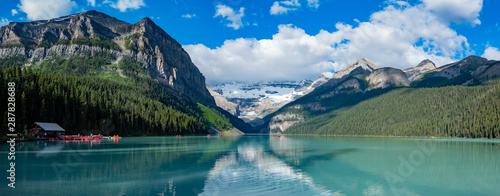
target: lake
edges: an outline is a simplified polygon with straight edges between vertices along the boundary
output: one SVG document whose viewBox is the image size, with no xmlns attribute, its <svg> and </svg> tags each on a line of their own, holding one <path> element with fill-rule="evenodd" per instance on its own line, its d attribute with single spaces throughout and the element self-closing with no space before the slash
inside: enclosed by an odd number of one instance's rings
<svg viewBox="0 0 500 196">
<path fill-rule="evenodd" d="M 498 195 L 500 191 L 500 140 L 464 139 L 428 139 L 304 136 L 284 136 L 280 137 L 257 135 L 235 137 L 209 138 L 205 136 L 161 137 L 134 137 L 122 138 L 117 141 L 104 139 L 99 142 L 75 142 L 45 141 L 18 143 L 16 151 L 16 189 L 12 189 L 7 186 L 8 145 L 4 144 L 0 145 L 0 154 L 3 172 L 2 183 L 0 189 L 1 195 L 197 195 L 359 195 Z"/>
</svg>

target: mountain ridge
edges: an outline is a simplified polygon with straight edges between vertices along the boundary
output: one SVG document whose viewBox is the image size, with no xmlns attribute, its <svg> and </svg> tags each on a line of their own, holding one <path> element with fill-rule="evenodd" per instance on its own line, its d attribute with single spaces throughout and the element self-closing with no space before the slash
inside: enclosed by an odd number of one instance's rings
<svg viewBox="0 0 500 196">
<path fill-rule="evenodd" d="M 341 78 L 346 75 L 350 73 L 359 67 L 364 70 L 370 71 L 370 72 L 374 70 L 380 68 L 374 64 L 374 63 L 363 57 L 359 57 L 355 62 L 349 65 L 344 69 L 338 72 L 335 72 L 331 78 Z"/>
<path fill-rule="evenodd" d="M 109 54 L 111 63 L 118 62 L 125 57 L 140 62 L 142 67 L 156 80 L 172 89 L 172 93 L 185 94 L 205 104 L 215 106 L 215 101 L 206 88 L 204 76 L 192 62 L 188 54 L 177 41 L 147 17 L 134 24 L 130 24 L 95 10 L 60 17 L 55 19 L 20 23 L 12 22 L 8 25 L 0 28 L 0 58 L 6 59 L 20 56 L 24 58 L 24 64 L 29 66 L 39 64 L 40 62 L 56 58 L 68 58 L 83 53 L 89 53 L 93 55 L 97 53 Z"/>
<path fill-rule="evenodd" d="M 434 63 L 431 60 L 427 59 L 420 62 L 417 66 L 410 68 L 409 68 L 402 70 L 407 76 L 410 82 L 420 75 L 426 72 L 436 69 L 436 67 Z"/>
<path fill-rule="evenodd" d="M 325 122 L 332 118 L 344 108 L 349 108 L 386 94 L 394 90 L 400 89 L 426 87 L 436 87 L 454 85 L 470 86 L 487 85 L 489 80 L 496 78 L 500 76 L 500 61 L 489 61 L 483 58 L 475 56 L 471 56 L 456 62 L 434 69 L 434 64 L 429 60 L 425 60 L 413 68 L 418 68 L 420 73 L 416 80 L 411 82 L 408 78 L 408 74 L 401 70 L 393 68 L 380 68 L 373 70 L 365 69 L 361 66 L 349 66 L 344 70 L 340 71 L 342 78 L 332 78 L 327 82 L 310 93 L 286 105 L 265 119 L 268 124 L 260 129 L 263 131 L 280 132 L 285 132 L 288 128 L 299 127 L 292 133 L 302 133 L 297 131 L 301 129 L 314 130 L 306 127 L 315 127 L 324 125 Z M 421 80 L 428 81 L 425 86 L 421 85 Z M 460 74 L 450 74 L 450 69 Z M 448 74 L 447 77 L 443 77 L 439 74 Z M 377 108 L 377 105 L 372 105 L 371 108 Z M 313 122 L 308 119 L 318 119 Z M 300 125 L 303 123 L 309 123 L 305 125 Z M 351 65 L 359 64 L 355 62 Z M 453 80 L 455 83 L 448 82 Z M 433 70 L 424 70 L 429 68 Z"/>
<path fill-rule="evenodd" d="M 444 65 L 435 69 L 420 75 L 412 82 L 412 86 L 421 87 L 437 86 L 458 85 L 468 86 L 473 85 L 480 85 L 485 81 L 492 78 L 498 77 L 500 74 L 500 62 L 473 55 L 471 55 L 459 61 Z"/>
</svg>

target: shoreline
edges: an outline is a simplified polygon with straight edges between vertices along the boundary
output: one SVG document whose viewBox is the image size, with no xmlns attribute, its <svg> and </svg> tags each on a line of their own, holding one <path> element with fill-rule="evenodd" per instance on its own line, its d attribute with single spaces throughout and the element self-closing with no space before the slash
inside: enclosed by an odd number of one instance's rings
<svg viewBox="0 0 500 196">
<path fill-rule="evenodd" d="M 429 136 L 397 136 L 377 135 L 349 135 L 321 134 L 271 134 L 271 133 L 268 135 L 278 135 L 285 136 L 289 135 L 290 136 L 294 135 L 299 136 L 318 136 L 337 137 L 362 137 L 381 138 L 401 138 L 428 139 L 477 139 L 492 140 L 496 140 L 500 141 L 500 138 L 477 138 L 457 137 L 449 137 Z"/>
<path fill-rule="evenodd" d="M 455 137 L 447 137 L 425 136 L 395 136 L 373 135 L 333 135 L 329 134 L 325 135 L 321 134 L 270 134 L 272 133 L 266 134 L 261 134 L 247 133 L 242 135 L 226 134 L 222 134 L 222 136 L 242 136 L 263 135 L 276 136 L 274 135 L 287 136 L 315 136 L 338 137 L 347 137 L 364 138 L 362 137 L 369 138 L 386 138 L 409 139 L 469 139 L 486 140 L 499 141 L 500 143 L 500 138 L 477 138 Z M 172 137 L 176 135 L 143 135 L 141 136 L 120 136 L 120 138 L 137 137 Z M 49 141 L 49 138 L 38 139 L 32 140 L 18 140 L 16 137 L 15 143 L 24 142 L 47 141 Z M 207 136 L 202 134 L 195 134 L 193 135 L 180 135 L 183 136 Z M 0 144 L 7 144 L 8 139 L 5 141 L 0 141 Z M 103 138 L 108 138 L 107 136 L 103 136 Z"/>
</svg>

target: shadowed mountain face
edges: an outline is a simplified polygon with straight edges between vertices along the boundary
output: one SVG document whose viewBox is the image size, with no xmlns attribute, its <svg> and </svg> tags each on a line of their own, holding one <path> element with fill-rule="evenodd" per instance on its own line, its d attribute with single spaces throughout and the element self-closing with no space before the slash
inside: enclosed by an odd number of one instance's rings
<svg viewBox="0 0 500 196">
<path fill-rule="evenodd" d="M 409 82 L 404 72 L 398 69 L 392 68 L 380 68 L 370 61 L 363 57 L 359 57 L 357 61 L 350 65 L 345 69 L 335 73 L 326 83 L 314 90 L 311 94 L 319 95 L 324 98 L 332 96 L 341 93 L 363 92 L 378 88 L 386 88 L 392 86 L 408 86 Z"/>
<path fill-rule="evenodd" d="M 54 59 L 66 59 L 79 56 L 87 56 L 104 55 L 109 64 L 119 63 L 124 58 L 139 62 L 148 75 L 170 89 L 172 94 L 189 96 L 204 104 L 215 105 L 215 101 L 206 88 L 204 77 L 193 63 L 180 44 L 147 17 L 134 24 L 130 24 L 107 15 L 96 11 L 88 11 L 76 14 L 53 19 L 29 22 L 12 22 L 8 25 L 0 28 L 0 58 L 5 62 L 10 62 L 14 64 L 32 66 Z M 4 67 L 9 65 L 1 65 Z"/>
<path fill-rule="evenodd" d="M 438 86 L 459 85 L 465 86 L 478 85 L 489 79 L 497 77 L 500 75 L 500 62 L 498 61 L 488 60 L 488 59 L 476 56 L 470 56 L 457 62 L 445 65 L 436 69 L 423 74 L 418 77 L 412 82 L 412 86 L 421 87 L 434 87 Z"/>
<path fill-rule="evenodd" d="M 398 69 L 392 68 L 380 68 L 366 58 L 360 57 L 357 61 L 348 66 L 343 70 L 336 72 L 327 82 L 313 90 L 312 92 L 285 106 L 269 117 L 265 120 L 269 121 L 268 129 L 283 131 L 305 120 L 313 113 L 324 113 L 339 107 L 343 104 L 350 104 L 357 99 L 343 98 L 341 102 L 338 98 L 348 94 L 362 94 L 377 89 L 383 89 L 396 86 L 408 86 L 410 83 L 404 72 Z"/>
</svg>

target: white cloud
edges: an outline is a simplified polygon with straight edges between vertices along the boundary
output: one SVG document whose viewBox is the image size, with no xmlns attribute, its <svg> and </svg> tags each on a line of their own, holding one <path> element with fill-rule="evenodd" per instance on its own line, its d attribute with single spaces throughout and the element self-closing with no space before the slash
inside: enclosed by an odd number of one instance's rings
<svg viewBox="0 0 500 196">
<path fill-rule="evenodd" d="M 226 26 L 230 27 L 236 30 L 237 30 L 242 27 L 243 27 L 242 18 L 243 16 L 244 18 L 244 7 L 242 7 L 236 12 L 230 7 L 220 4 L 216 6 L 216 13 L 214 17 L 216 17 L 220 16 L 230 22 L 226 24 Z"/>
<path fill-rule="evenodd" d="M 391 0 L 390 0 L 390 4 L 391 3 L 401 6 L 399 7 L 407 7 L 411 5 L 409 3 L 405 1 Z"/>
<path fill-rule="evenodd" d="M 277 2 L 274 2 L 272 7 L 270 9 L 270 14 L 273 15 L 277 15 L 286 14 L 289 10 L 289 9 L 282 6 L 280 6 L 279 2 L 275 1 Z"/>
<path fill-rule="evenodd" d="M 30 20 L 34 20 L 49 19 L 69 14 L 73 8 L 77 7 L 77 5 L 74 1 L 68 0 L 49 0 L 45 1 L 33 0 L 21 0 L 18 6 L 21 11 L 27 14 L 27 18 Z"/>
<path fill-rule="evenodd" d="M 315 8 L 317 9 L 318 8 L 320 4 L 319 5 L 319 0 L 307 0 L 308 4 L 308 7 Z"/>
<path fill-rule="evenodd" d="M 87 0 L 87 5 L 89 5 L 93 7 L 95 7 L 96 3 L 96 1 L 94 0 Z"/>
<path fill-rule="evenodd" d="M 11 12 L 12 16 L 14 16 L 19 13 L 18 12 L 16 9 L 12 9 Z"/>
<path fill-rule="evenodd" d="M 281 2 L 275 1 L 270 9 L 270 14 L 273 15 L 279 15 L 286 14 L 290 11 L 294 11 L 298 9 L 301 5 L 298 1 L 299 0 L 290 0 L 286 1 L 279 1 Z M 308 2 L 312 1 L 313 2 L 317 0 L 308 0 Z M 319 7 L 319 4 L 318 5 Z"/>
<path fill-rule="evenodd" d="M 482 23 L 478 18 L 483 6 L 483 0 L 421 0 L 425 6 L 426 9 L 430 10 L 435 13 L 443 20 L 449 22 L 453 22 L 461 24 L 467 24 L 478 25 Z"/>
<path fill-rule="evenodd" d="M 486 48 L 483 55 L 481 56 L 485 58 L 486 58 L 490 60 L 500 60 L 500 52 L 498 48 L 492 47 L 490 46 Z"/>
<path fill-rule="evenodd" d="M 287 1 L 281 1 L 280 3 L 285 5 L 288 6 L 293 6 L 298 7 L 302 5 L 297 1 L 299 0 L 289 0 Z"/>
<path fill-rule="evenodd" d="M 438 16 L 426 9 L 421 4 L 413 6 L 394 3 L 371 15 L 369 21 L 359 23 L 355 26 L 339 23 L 335 25 L 337 29 L 332 32 L 321 30 L 317 35 L 310 35 L 300 28 L 289 25 L 279 25 L 279 31 L 270 39 L 264 39 L 242 38 L 234 40 L 226 40 L 222 46 L 212 49 L 201 44 L 184 46 L 189 53 L 195 63 L 206 77 L 210 84 L 227 81 L 290 80 L 313 79 L 330 70 L 340 71 L 361 56 L 366 57 L 381 67 L 387 67 L 406 68 L 415 66 L 424 59 L 430 59 L 438 66 L 452 62 L 456 59 L 464 57 L 471 52 L 466 38 L 449 27 L 447 23 L 437 20 Z"/>
<path fill-rule="evenodd" d="M 8 25 L 10 21 L 6 18 L 3 18 L 3 16 L 0 20 L 0 27 L 3 26 Z"/>
<path fill-rule="evenodd" d="M 180 17 L 187 18 L 192 18 L 196 17 L 196 14 L 192 13 L 194 14 L 185 14 Z"/>
<path fill-rule="evenodd" d="M 380 66 L 384 67 L 387 66 L 399 68 L 405 68 L 416 65 L 422 60 L 428 58 L 435 62 L 437 65 L 441 65 L 452 62 L 456 57 L 463 57 L 464 53 L 468 52 L 469 45 L 466 38 L 444 24 L 437 20 L 435 15 L 425 10 L 418 6 L 402 7 L 397 7 L 390 5 L 381 11 L 372 14 L 369 22 L 362 22 L 355 28 L 351 26 L 340 23 L 336 25 L 338 32 L 346 42 L 338 44 L 333 52 L 332 57 L 335 62 L 335 70 L 340 70 L 360 56 L 364 56 Z"/>
<path fill-rule="evenodd" d="M 146 6 L 143 0 L 122 0 L 114 1 L 106 0 L 102 3 L 106 4 L 110 4 L 110 6 L 116 9 L 119 9 L 121 13 L 122 12 L 126 12 L 128 10 L 136 10 L 141 8 L 142 7 Z"/>
<path fill-rule="evenodd" d="M 192 58 L 195 63 L 206 77 L 209 83 L 215 83 L 225 81 L 247 81 L 270 80 L 286 80 L 292 78 L 317 77 L 325 70 L 331 70 L 332 64 L 329 60 L 329 56 L 332 48 L 328 45 L 336 40 L 326 31 L 321 31 L 318 35 L 314 36 L 307 35 L 304 30 L 288 25 L 280 25 L 278 34 L 273 35 L 273 39 L 263 39 L 261 40 L 240 38 L 235 40 L 226 40 L 222 46 L 215 49 L 211 49 L 203 45 L 190 45 L 184 46 Z"/>
</svg>

